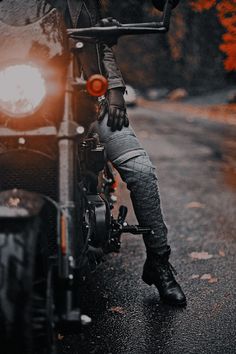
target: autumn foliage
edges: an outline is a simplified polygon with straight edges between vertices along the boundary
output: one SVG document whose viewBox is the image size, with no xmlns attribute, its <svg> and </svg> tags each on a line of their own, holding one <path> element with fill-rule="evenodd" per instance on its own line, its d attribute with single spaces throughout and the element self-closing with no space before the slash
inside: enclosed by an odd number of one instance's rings
<svg viewBox="0 0 236 354">
<path fill-rule="evenodd" d="M 223 36 L 223 42 L 220 46 L 221 51 L 226 54 L 225 65 L 226 70 L 231 71 L 236 71 L 236 0 L 193 0 L 191 4 L 194 10 L 199 11 L 209 10 L 214 7 L 216 8 L 219 20 L 222 25 L 226 30 Z"/>
</svg>

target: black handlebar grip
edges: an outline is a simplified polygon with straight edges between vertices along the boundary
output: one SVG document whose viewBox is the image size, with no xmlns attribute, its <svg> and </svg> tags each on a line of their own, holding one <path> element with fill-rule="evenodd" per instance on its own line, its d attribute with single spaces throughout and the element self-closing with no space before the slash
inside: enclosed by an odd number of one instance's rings
<svg viewBox="0 0 236 354">
<path fill-rule="evenodd" d="M 152 0 L 154 7 L 155 7 L 160 11 L 164 11 L 165 6 L 167 2 L 167 0 Z M 172 9 L 176 7 L 179 4 L 180 0 L 170 0 L 169 2 L 171 3 L 172 7 Z"/>
<path fill-rule="evenodd" d="M 173 9 L 179 4 L 180 0 L 169 0 L 170 4 L 171 2 L 172 8 Z"/>
</svg>

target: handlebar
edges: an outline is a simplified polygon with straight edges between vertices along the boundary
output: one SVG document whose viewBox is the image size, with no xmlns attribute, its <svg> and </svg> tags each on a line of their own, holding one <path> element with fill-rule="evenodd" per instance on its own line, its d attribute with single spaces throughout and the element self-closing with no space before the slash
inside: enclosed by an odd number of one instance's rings
<svg viewBox="0 0 236 354">
<path fill-rule="evenodd" d="M 171 12 L 173 7 L 171 0 L 167 0 L 164 8 L 162 20 L 158 22 L 143 23 L 125 24 L 119 24 L 116 20 L 110 19 L 105 19 L 101 21 L 101 25 L 93 27 L 86 28 L 72 29 L 68 29 L 67 32 L 70 37 L 75 39 L 89 41 L 93 41 L 97 42 L 101 41 L 110 44 L 115 44 L 121 36 L 132 35 L 150 34 L 159 33 L 164 33 L 168 32 L 170 23 L 171 16 Z"/>
<path fill-rule="evenodd" d="M 152 23 L 142 26 L 142 24 L 136 24 L 134 27 L 132 24 L 126 25 L 102 27 L 93 27 L 77 29 L 68 29 L 67 32 L 70 37 L 78 39 L 87 38 L 98 40 L 106 40 L 106 38 L 113 37 L 119 38 L 119 37 L 127 35 L 133 35 L 153 33 L 163 33 L 168 32 L 166 28 L 162 26 L 162 27 L 157 26 L 156 23 Z"/>
</svg>

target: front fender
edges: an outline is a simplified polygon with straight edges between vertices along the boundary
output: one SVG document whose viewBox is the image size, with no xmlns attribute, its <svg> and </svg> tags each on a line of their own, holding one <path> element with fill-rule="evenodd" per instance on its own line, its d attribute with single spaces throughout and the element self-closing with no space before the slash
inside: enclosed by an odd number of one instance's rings
<svg viewBox="0 0 236 354">
<path fill-rule="evenodd" d="M 39 194 L 19 189 L 14 189 L 12 190 L 4 191 L 0 192 L 0 218 L 29 218 L 38 215 L 41 211 L 44 204 L 44 200 Z"/>
</svg>

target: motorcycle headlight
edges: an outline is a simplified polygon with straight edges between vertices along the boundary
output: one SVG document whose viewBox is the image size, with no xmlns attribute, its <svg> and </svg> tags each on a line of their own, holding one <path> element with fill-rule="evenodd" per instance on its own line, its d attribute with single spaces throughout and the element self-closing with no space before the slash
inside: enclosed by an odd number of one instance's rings
<svg viewBox="0 0 236 354">
<path fill-rule="evenodd" d="M 42 74 L 38 68 L 32 65 L 18 64 L 20 65 L 14 65 L 8 66 L 0 70 L 0 109 L 8 115 L 10 116 L 19 117 L 25 116 L 34 113 L 41 104 L 44 99 L 46 95 L 46 84 Z"/>
</svg>

